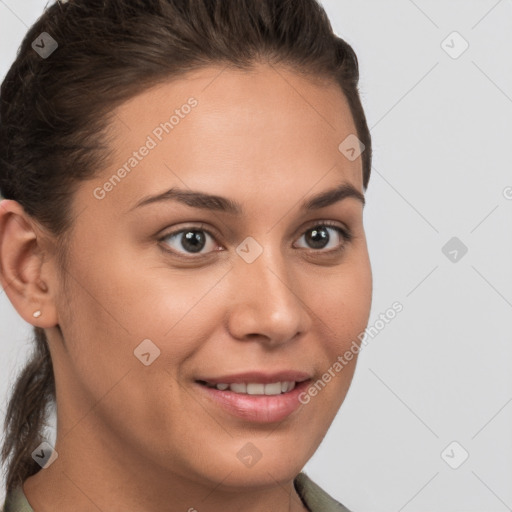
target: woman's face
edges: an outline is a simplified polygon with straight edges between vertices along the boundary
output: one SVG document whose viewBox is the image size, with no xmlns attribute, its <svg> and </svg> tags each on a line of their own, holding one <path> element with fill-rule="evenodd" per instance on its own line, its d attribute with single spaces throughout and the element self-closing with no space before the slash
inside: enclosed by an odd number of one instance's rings
<svg viewBox="0 0 512 512">
<path fill-rule="evenodd" d="M 367 325 L 371 303 L 372 279 L 363 222 L 362 158 L 348 158 L 338 146 L 356 132 L 347 102 L 336 84 L 315 84 L 290 71 L 261 65 L 249 72 L 210 67 L 146 91 L 118 108 L 112 126 L 114 163 L 92 181 L 82 182 L 73 202 L 75 220 L 63 290 L 56 302 L 60 329 L 49 332 L 57 382 L 60 450 L 88 442 L 86 457 L 99 453 L 125 467 L 135 460 L 197 482 L 214 481 L 237 487 L 293 479 L 316 450 L 344 399 L 352 379 L 357 355 L 340 370 L 337 364 Z M 346 192 L 310 203 L 312 198 L 343 186 Z M 311 386 L 330 370 L 330 378 L 310 394 Z M 227 389 L 212 388 L 205 384 L 235 384 Z M 295 389 L 287 391 L 286 381 L 297 381 Z M 167 193 L 161 200 L 146 200 Z"/>
</svg>

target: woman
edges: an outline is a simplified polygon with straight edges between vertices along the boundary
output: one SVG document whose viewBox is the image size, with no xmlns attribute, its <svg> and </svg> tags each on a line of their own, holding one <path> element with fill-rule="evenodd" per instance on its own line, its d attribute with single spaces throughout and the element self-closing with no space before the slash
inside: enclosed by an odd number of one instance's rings
<svg viewBox="0 0 512 512">
<path fill-rule="evenodd" d="M 30 29 L 2 85 L 0 168 L 0 282 L 17 312 L 35 327 L 35 352 L 16 382 L 7 411 L 3 452 L 7 477 L 6 512 L 56 510 L 190 511 L 348 511 L 301 471 L 321 442 L 344 399 L 353 376 L 358 352 L 341 365 L 340 360 L 367 325 L 371 305 L 372 279 L 363 223 L 363 205 L 371 169 L 371 140 L 358 92 L 358 62 L 352 48 L 332 32 L 327 16 L 316 0 L 74 0 L 53 4 Z M 43 434 L 51 406 L 56 404 L 57 429 L 55 447 Z"/>
</svg>

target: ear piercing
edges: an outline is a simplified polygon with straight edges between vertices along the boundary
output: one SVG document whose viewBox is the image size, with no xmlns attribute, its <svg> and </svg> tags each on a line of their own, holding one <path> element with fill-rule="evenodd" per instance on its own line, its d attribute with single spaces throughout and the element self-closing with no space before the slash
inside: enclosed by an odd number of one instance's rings
<svg viewBox="0 0 512 512">
<path fill-rule="evenodd" d="M 39 310 L 38 310 L 33 313 L 33 317 L 38 318 L 41 316 L 42 312 Z"/>
</svg>

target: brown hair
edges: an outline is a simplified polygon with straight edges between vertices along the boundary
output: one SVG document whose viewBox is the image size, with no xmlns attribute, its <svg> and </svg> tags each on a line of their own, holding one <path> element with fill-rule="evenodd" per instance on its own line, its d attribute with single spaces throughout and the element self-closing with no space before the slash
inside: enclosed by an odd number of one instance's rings
<svg viewBox="0 0 512 512">
<path fill-rule="evenodd" d="M 94 177 L 110 163 L 107 130 L 117 106 L 149 87 L 208 65 L 219 64 L 246 69 L 259 60 L 289 66 L 298 73 L 332 80 L 339 85 L 348 101 L 359 138 L 365 147 L 362 154 L 363 186 L 367 189 L 371 168 L 371 139 L 358 91 L 359 74 L 357 57 L 350 45 L 334 34 L 326 13 L 317 0 L 70 0 L 51 4 L 28 31 L 2 84 L 0 104 L 0 192 L 4 198 L 15 200 L 57 239 L 59 260 L 65 265 L 65 240 L 73 225 L 71 206 L 73 194 L 81 181 Z M 44 330 L 35 326 L 35 352 L 16 381 L 7 409 L 2 457 L 6 467 L 7 491 L 13 489 L 40 469 L 30 455 L 42 441 L 42 430 L 49 407 L 55 401 L 55 386 L 51 359 Z M 44 57 L 31 44 L 40 40 L 44 31 L 59 44 L 54 52 Z"/>
</svg>

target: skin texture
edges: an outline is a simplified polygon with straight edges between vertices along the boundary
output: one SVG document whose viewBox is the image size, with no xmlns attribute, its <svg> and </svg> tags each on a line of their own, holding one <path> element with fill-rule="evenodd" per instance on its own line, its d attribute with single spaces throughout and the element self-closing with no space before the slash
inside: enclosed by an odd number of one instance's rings
<svg viewBox="0 0 512 512">
<path fill-rule="evenodd" d="M 47 330 L 57 384 L 58 422 L 57 461 L 26 481 L 23 489 L 35 510 L 184 511 L 194 508 L 199 512 L 306 511 L 293 487 L 293 479 L 319 446 L 349 389 L 357 356 L 316 396 L 280 423 L 255 424 L 228 414 L 205 398 L 194 379 L 255 370 L 270 372 L 290 369 L 308 372 L 315 382 L 350 346 L 367 325 L 371 305 L 372 277 L 363 223 L 363 204 L 352 196 L 320 210 L 302 213 L 298 206 L 305 199 L 347 181 L 363 194 L 361 158 L 350 161 L 337 149 L 341 141 L 356 132 L 346 99 L 336 84 L 314 82 L 284 68 L 261 64 L 248 72 L 212 66 L 145 91 L 119 107 L 112 125 L 114 161 L 97 179 L 81 183 L 73 202 L 74 225 L 69 250 L 69 265 L 65 271 L 57 266 L 51 238 L 14 200 L 0 203 L 0 256 L 2 285 L 15 308 L 26 321 Z M 174 202 L 160 202 L 130 210 L 141 199 L 175 186 L 220 195 L 240 202 L 246 212 L 241 216 L 199 209 Z M 144 143 L 148 135 L 192 96 L 199 102 L 101 201 L 93 195 Z M 165 234 L 202 225 L 210 232 L 199 255 L 188 251 L 181 235 L 158 242 Z M 331 227 L 325 249 L 311 245 L 310 229 L 326 220 L 349 229 L 354 237 L 348 243 Z M 133 354 L 143 339 L 150 339 L 162 352 L 150 366 L 144 366 Z M 250 265 L 235 250 L 250 235 L 264 250 Z M 237 452 L 249 441 L 263 454 L 260 460 L 249 469 L 237 457 Z M 343 244 L 341 253 L 325 254 Z M 38 308 L 43 314 L 37 319 L 31 315 Z"/>
</svg>

